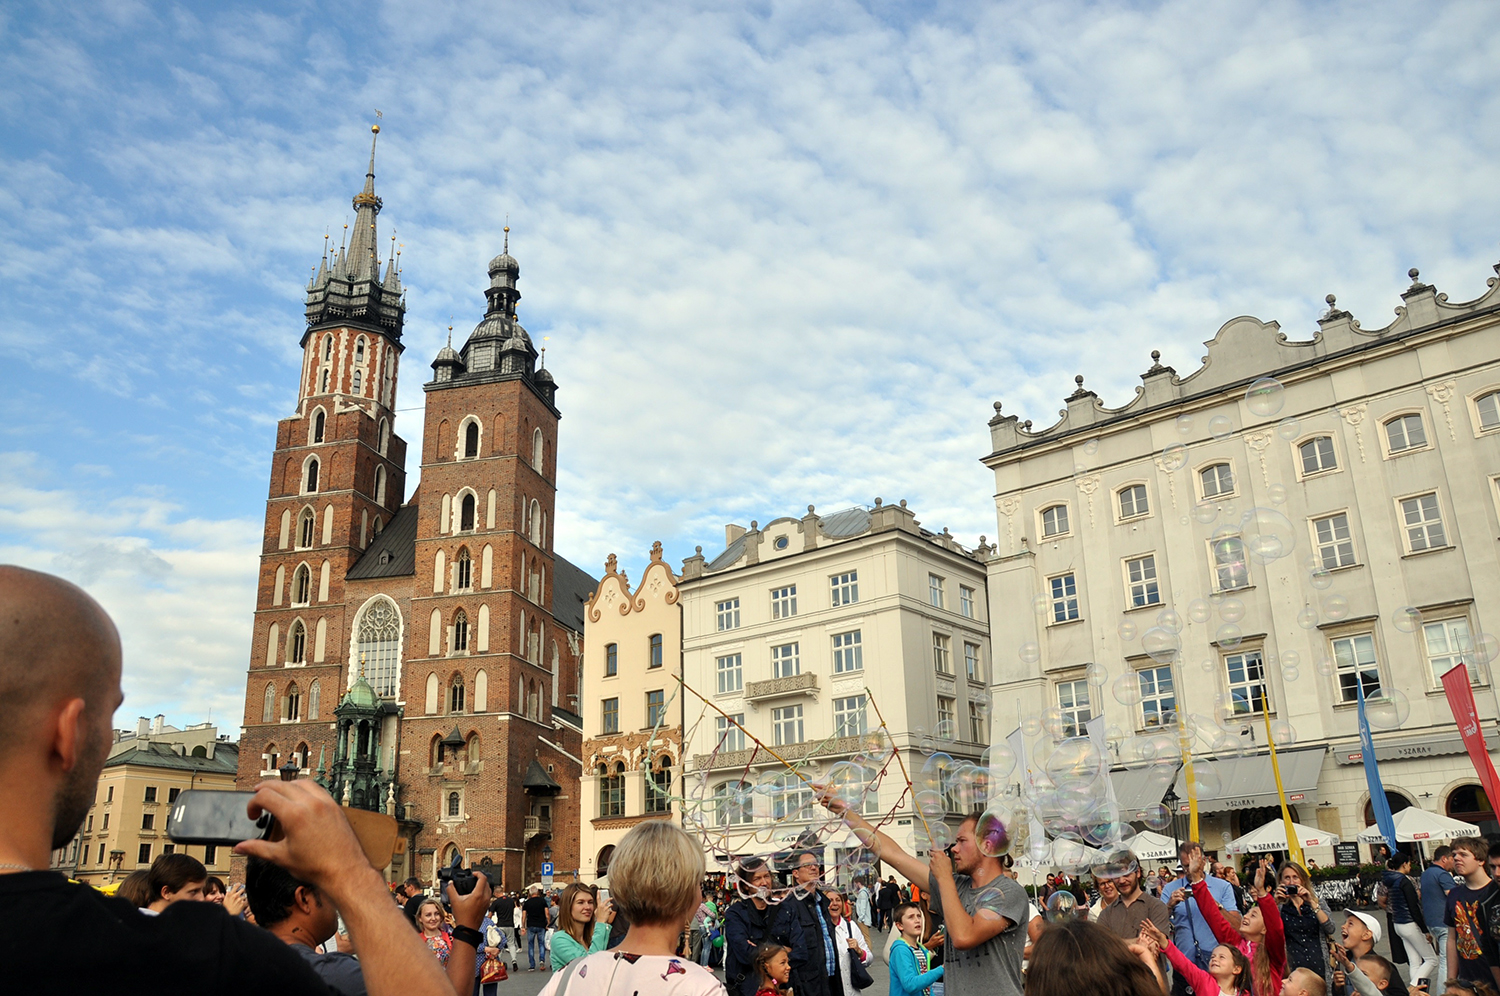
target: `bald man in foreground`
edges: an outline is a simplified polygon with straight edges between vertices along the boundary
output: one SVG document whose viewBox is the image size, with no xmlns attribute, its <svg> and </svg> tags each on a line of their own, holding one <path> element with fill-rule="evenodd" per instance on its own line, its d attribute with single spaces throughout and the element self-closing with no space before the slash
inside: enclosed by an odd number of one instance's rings
<svg viewBox="0 0 1500 996">
<path fill-rule="evenodd" d="M 9 992 L 107 991 L 113 993 L 246 993 L 277 996 L 330 991 L 305 961 L 271 933 L 228 916 L 218 904 L 180 901 L 153 918 L 141 914 L 127 901 L 103 895 L 47 869 L 50 852 L 71 841 L 96 794 L 96 783 L 112 741 L 112 716 L 122 700 L 120 640 L 104 609 L 80 589 L 51 575 L 0 565 L 0 987 Z M 269 810 L 284 828 L 284 840 L 240 843 L 235 851 L 268 859 L 333 898 L 359 951 L 371 996 L 453 996 L 455 988 L 396 906 L 378 872 L 370 866 L 340 809 L 323 789 L 306 781 L 262 783 L 252 803 L 250 816 Z M 489 897 L 484 879 L 469 897 L 454 897 L 454 914 L 461 925 L 477 928 Z M 465 948 L 455 943 L 455 962 Z"/>
</svg>

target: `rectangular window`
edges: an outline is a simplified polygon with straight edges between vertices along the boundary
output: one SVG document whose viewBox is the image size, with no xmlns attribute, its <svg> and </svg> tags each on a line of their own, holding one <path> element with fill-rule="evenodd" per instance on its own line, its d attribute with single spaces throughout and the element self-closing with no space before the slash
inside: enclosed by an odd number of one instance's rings
<svg viewBox="0 0 1500 996">
<path fill-rule="evenodd" d="M 773 678 L 779 678 L 791 677 L 800 673 L 800 655 L 798 642 L 771 647 Z"/>
<path fill-rule="evenodd" d="M 1308 476 L 1328 470 L 1336 469 L 1336 457 L 1331 437 L 1323 436 L 1308 441 L 1298 446 L 1304 476 Z"/>
<path fill-rule="evenodd" d="M 101 831 L 107 831 L 109 828 L 110 813 L 104 813 L 101 826 Z"/>
<path fill-rule="evenodd" d="M 114 787 L 110 785 L 107 789 L 107 793 L 105 801 L 107 803 L 112 802 L 114 791 Z"/>
<path fill-rule="evenodd" d="M 962 615 L 968 618 L 975 618 L 975 589 L 965 586 L 960 586 L 959 590 L 960 596 L 960 611 Z"/>
<path fill-rule="evenodd" d="M 142 815 L 141 830 L 154 830 L 154 813 L 146 813 Z"/>
<path fill-rule="evenodd" d="M 779 746 L 802 743 L 804 739 L 803 709 L 801 705 L 774 708 L 772 718 L 775 744 Z"/>
<path fill-rule="evenodd" d="M 1475 657 L 1467 618 L 1456 618 L 1424 623 L 1422 628 L 1426 655 L 1434 681 L 1439 682 L 1444 674 L 1460 663 L 1466 663 L 1469 668 L 1471 684 L 1482 680 Z"/>
<path fill-rule="evenodd" d="M 1446 546 L 1446 541 L 1437 494 L 1429 493 L 1400 501 L 1409 552 L 1415 552 Z"/>
<path fill-rule="evenodd" d="M 605 651 L 605 676 L 616 676 L 618 672 L 618 646 L 614 643 L 606 644 Z"/>
<path fill-rule="evenodd" d="M 175 853 L 175 844 L 164 844 L 162 854 L 167 855 Z"/>
<path fill-rule="evenodd" d="M 937 724 L 948 724 L 942 729 L 946 732 L 952 731 L 955 717 L 955 701 L 952 697 L 938 696 L 936 700 L 937 706 Z"/>
<path fill-rule="evenodd" d="M 106 847 L 106 843 L 102 841 L 99 845 L 98 857 L 96 864 L 103 865 L 105 861 Z"/>
<path fill-rule="evenodd" d="M 1042 513 L 1042 534 L 1044 538 L 1063 535 L 1069 532 L 1068 510 L 1066 505 L 1056 505 L 1045 509 Z"/>
<path fill-rule="evenodd" d="M 205 865 L 211 867 L 217 863 L 217 845 L 210 844 L 205 846 L 205 854 L 203 862 Z"/>
<path fill-rule="evenodd" d="M 1200 478 L 1204 499 L 1211 499 L 1234 494 L 1234 479 L 1231 467 L 1228 463 L 1212 465 L 1200 471 Z"/>
<path fill-rule="evenodd" d="M 989 743 L 985 711 L 979 703 L 971 701 L 968 706 L 970 729 L 970 741 L 979 744 L 985 744 Z"/>
<path fill-rule="evenodd" d="M 717 630 L 722 631 L 740 628 L 740 602 L 738 598 L 716 602 Z"/>
<path fill-rule="evenodd" d="M 1137 672 L 1142 700 L 1141 704 L 1143 721 L 1143 728 L 1150 729 L 1175 725 L 1175 695 L 1172 671 L 1170 666 L 1143 669 Z"/>
<path fill-rule="evenodd" d="M 1421 416 L 1416 414 L 1410 414 L 1392 419 L 1385 424 L 1390 453 L 1395 453 L 1410 449 L 1425 447 L 1427 442 Z"/>
<path fill-rule="evenodd" d="M 789 618 L 797 614 L 796 589 L 795 584 L 771 590 L 772 618 L 777 619 Z"/>
<path fill-rule="evenodd" d="M 91 833 L 93 829 L 94 817 L 90 814 L 87 818 L 85 832 Z"/>
<path fill-rule="evenodd" d="M 654 729 L 665 721 L 665 710 L 664 691 L 660 690 L 646 692 L 646 706 L 647 726 Z"/>
<path fill-rule="evenodd" d="M 950 649 L 950 637 L 935 632 L 932 637 L 934 665 L 937 671 L 944 674 L 952 674 L 952 667 Z"/>
<path fill-rule="evenodd" d="M 654 634 L 650 637 L 649 646 L 649 668 L 660 668 L 663 664 L 663 638 L 661 634 Z"/>
<path fill-rule="evenodd" d="M 830 578 L 831 588 L 831 604 L 835 607 L 857 603 L 859 599 L 858 590 L 857 571 L 851 571 L 846 573 L 835 575 Z"/>
<path fill-rule="evenodd" d="M 155 803 L 157 800 L 157 788 L 154 786 L 146 786 L 144 792 L 144 802 L 149 803 Z"/>
<path fill-rule="evenodd" d="M 741 659 L 741 654 L 733 654 L 716 658 L 717 690 L 719 694 L 738 692 L 743 689 Z"/>
<path fill-rule="evenodd" d="M 1074 621 L 1080 618 L 1075 575 L 1070 573 L 1052 578 L 1048 580 L 1054 624 Z"/>
<path fill-rule="evenodd" d="M 843 673 L 862 670 L 862 654 L 861 631 L 857 630 L 837 635 L 832 636 L 833 650 L 833 668 L 835 673 Z"/>
<path fill-rule="evenodd" d="M 718 825 L 736 825 L 750 823 L 753 818 L 753 786 L 745 782 L 731 783 L 725 782 L 714 789 L 714 797 Z"/>
<path fill-rule="evenodd" d="M 1126 571 L 1129 600 L 1131 607 L 1142 607 L 1161 603 L 1154 555 L 1126 560 Z"/>
<path fill-rule="evenodd" d="M 601 732 L 605 734 L 614 734 L 619 732 L 619 700 L 616 696 L 602 700 L 602 713 Z"/>
<path fill-rule="evenodd" d="M 179 788 L 174 787 L 169 789 L 168 798 L 168 805 L 175 803 L 182 790 Z"/>
<path fill-rule="evenodd" d="M 1353 565 L 1356 561 L 1347 514 L 1342 513 L 1313 520 L 1313 524 L 1319 561 L 1324 569 L 1332 569 Z"/>
<path fill-rule="evenodd" d="M 1250 583 L 1248 564 L 1243 540 L 1237 536 L 1227 536 L 1210 542 L 1215 580 L 1216 590 L 1225 591 L 1248 587 Z"/>
<path fill-rule="evenodd" d="M 1373 634 L 1362 634 L 1332 640 L 1338 686 L 1339 700 L 1346 703 L 1357 702 L 1361 684 L 1367 700 L 1380 695 L 1381 682 Z"/>
<path fill-rule="evenodd" d="M 984 678 L 980 656 L 980 645 L 974 643 L 964 642 L 964 651 L 966 677 L 971 681 L 982 682 Z"/>
<path fill-rule="evenodd" d="M 929 599 L 932 606 L 939 608 L 944 608 L 944 578 L 934 574 L 929 574 Z"/>
<path fill-rule="evenodd" d="M 1086 679 L 1059 682 L 1057 686 L 1058 702 L 1063 721 L 1063 737 L 1083 736 L 1086 732 L 1085 726 L 1092 717 L 1088 683 Z"/>
<path fill-rule="evenodd" d="M 1259 650 L 1227 655 L 1224 659 L 1233 715 L 1263 714 L 1268 708 L 1268 695 L 1262 654 Z"/>
<path fill-rule="evenodd" d="M 789 773 L 778 778 L 773 784 L 778 791 L 772 803 L 772 815 L 775 820 L 802 820 L 810 817 L 814 800 L 812 790 L 794 774 Z"/>
<path fill-rule="evenodd" d="M 1120 518 L 1125 519 L 1148 514 L 1149 510 L 1147 494 L 1145 485 L 1137 484 L 1122 489 L 1119 494 Z"/>
<path fill-rule="evenodd" d="M 144 865 L 149 865 L 152 859 L 151 855 L 152 845 L 148 843 L 143 843 L 139 845 L 138 856 L 138 863 Z"/>
<path fill-rule="evenodd" d="M 722 716 L 716 717 L 716 734 L 719 750 L 723 752 L 733 752 L 745 750 L 745 736 L 742 726 L 745 714 L 735 714 L 731 717 L 733 721 Z"/>
<path fill-rule="evenodd" d="M 835 736 L 840 737 L 860 736 L 867 732 L 866 717 L 866 695 L 834 698 L 834 714 Z"/>
</svg>

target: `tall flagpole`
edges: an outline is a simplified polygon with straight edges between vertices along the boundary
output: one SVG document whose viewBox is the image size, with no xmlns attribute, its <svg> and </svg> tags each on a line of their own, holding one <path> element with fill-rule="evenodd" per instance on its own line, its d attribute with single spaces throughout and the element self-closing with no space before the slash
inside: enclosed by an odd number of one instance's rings
<svg viewBox="0 0 1500 996">
<path fill-rule="evenodd" d="M 1291 818 L 1280 771 L 1270 724 L 1269 710 L 1263 710 L 1263 717 L 1265 722 L 1270 761 L 1272 766 L 1279 799 L 1290 859 L 1300 866 L 1306 867 L 1300 840 L 1296 832 Z"/>
</svg>

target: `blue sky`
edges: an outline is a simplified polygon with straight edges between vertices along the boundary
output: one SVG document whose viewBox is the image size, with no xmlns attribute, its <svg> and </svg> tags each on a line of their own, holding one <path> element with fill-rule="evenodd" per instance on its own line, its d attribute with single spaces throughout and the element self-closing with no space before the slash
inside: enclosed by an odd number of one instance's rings
<svg viewBox="0 0 1500 996">
<path fill-rule="evenodd" d="M 1154 347 L 1185 375 L 1223 321 L 1251 313 L 1305 338 L 1329 291 L 1369 327 L 1386 324 L 1410 265 L 1457 300 L 1477 296 L 1500 254 L 1500 6 L 1490 3 L 822 3 L 727 4 L 0 4 L 0 559 L 58 572 L 87 586 L 118 618 L 127 641 L 127 701 L 118 719 L 164 711 L 173 723 L 239 718 L 273 426 L 294 404 L 303 288 L 327 232 L 340 233 L 362 178 L 374 108 L 384 112 L 378 173 L 382 235 L 397 230 L 410 297 L 399 408 L 413 410 L 450 318 L 461 336 L 483 312 L 484 263 L 498 251 L 506 214 L 522 270 L 521 320 L 547 345 L 563 412 L 556 539 L 560 552 L 595 572 L 612 551 L 636 574 L 655 538 L 673 559 L 722 546 L 722 524 L 898 498 L 969 543 L 995 531 L 991 478 L 980 465 L 992 403 L 1048 424 L 1080 372 L 1111 406 L 1127 401 Z M 419 453 L 420 411 L 408 411 L 397 426 Z"/>
</svg>

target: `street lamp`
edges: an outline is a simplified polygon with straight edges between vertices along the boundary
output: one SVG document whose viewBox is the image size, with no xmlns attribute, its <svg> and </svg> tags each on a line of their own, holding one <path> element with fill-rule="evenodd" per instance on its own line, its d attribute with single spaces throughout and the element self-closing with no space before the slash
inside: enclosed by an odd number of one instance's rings
<svg viewBox="0 0 1500 996">
<path fill-rule="evenodd" d="M 1170 785 L 1162 799 L 1162 804 L 1167 807 L 1171 816 L 1171 821 L 1174 839 L 1174 844 L 1180 848 L 1180 841 L 1177 822 L 1178 814 L 1178 807 L 1180 799 L 1175 792 L 1175 785 Z"/>
</svg>

